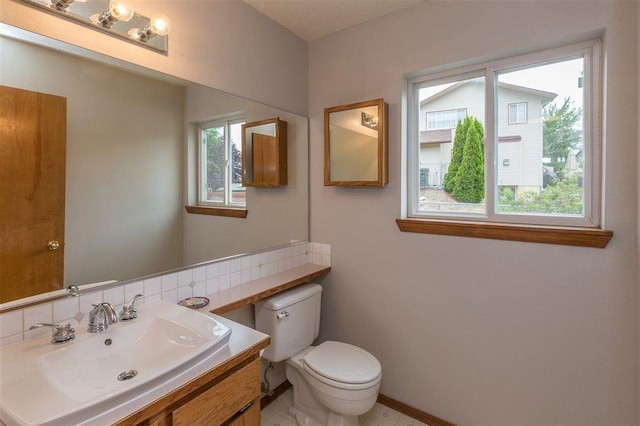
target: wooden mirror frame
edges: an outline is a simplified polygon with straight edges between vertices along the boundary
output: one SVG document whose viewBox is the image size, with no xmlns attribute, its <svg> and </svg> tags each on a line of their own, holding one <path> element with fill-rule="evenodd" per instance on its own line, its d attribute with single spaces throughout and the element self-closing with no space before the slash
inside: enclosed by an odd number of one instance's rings
<svg viewBox="0 0 640 426">
<path fill-rule="evenodd" d="M 287 185 L 287 122 L 276 118 L 248 123 L 242 125 L 242 185 L 246 187 L 274 187 Z M 260 135 L 265 137 L 265 140 L 261 140 L 259 147 L 260 159 L 253 158 L 257 153 L 257 146 L 253 146 L 257 141 L 247 137 L 247 132 L 249 128 L 263 126 L 273 124 L 273 136 L 269 135 Z"/>
<path fill-rule="evenodd" d="M 388 183 L 388 104 L 384 102 L 383 98 L 368 101 L 326 108 L 324 111 L 324 186 L 377 186 L 381 187 Z M 375 179 L 371 180 L 336 180 L 331 178 L 331 143 L 330 120 L 331 114 L 341 112 L 352 110 L 358 110 L 377 105 L 378 118 L 377 165 L 377 175 Z M 366 126 L 363 121 L 362 125 Z"/>
</svg>

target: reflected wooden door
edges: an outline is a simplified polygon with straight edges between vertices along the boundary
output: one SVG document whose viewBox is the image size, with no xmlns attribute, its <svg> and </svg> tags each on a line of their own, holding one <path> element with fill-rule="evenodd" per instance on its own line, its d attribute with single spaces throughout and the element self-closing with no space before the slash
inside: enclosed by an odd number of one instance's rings
<svg viewBox="0 0 640 426">
<path fill-rule="evenodd" d="M 277 179 L 278 175 L 276 167 L 277 161 L 277 145 L 275 137 L 257 133 L 252 133 L 253 161 L 253 182 L 257 184 L 277 184 Z"/>
<path fill-rule="evenodd" d="M 0 303 L 63 288 L 65 182 L 66 124 L 66 98 L 13 88 L 0 85 Z"/>
</svg>

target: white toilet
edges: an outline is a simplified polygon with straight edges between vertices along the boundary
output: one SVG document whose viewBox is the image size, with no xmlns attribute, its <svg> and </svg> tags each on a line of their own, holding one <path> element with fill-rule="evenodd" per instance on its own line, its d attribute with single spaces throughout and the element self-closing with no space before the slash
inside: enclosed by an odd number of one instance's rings
<svg viewBox="0 0 640 426">
<path fill-rule="evenodd" d="M 290 414 L 295 417 L 299 425 L 314 426 L 324 425 L 336 426 L 359 425 L 358 416 L 370 410 L 376 402 L 381 380 L 381 365 L 375 357 L 359 347 L 340 342 L 328 341 L 316 346 L 310 346 L 319 333 L 321 295 L 322 287 L 317 284 L 306 284 L 255 303 L 256 329 L 271 335 L 271 344 L 264 352 L 262 357 L 273 362 L 286 360 L 286 376 L 293 386 L 294 396 Z"/>
</svg>

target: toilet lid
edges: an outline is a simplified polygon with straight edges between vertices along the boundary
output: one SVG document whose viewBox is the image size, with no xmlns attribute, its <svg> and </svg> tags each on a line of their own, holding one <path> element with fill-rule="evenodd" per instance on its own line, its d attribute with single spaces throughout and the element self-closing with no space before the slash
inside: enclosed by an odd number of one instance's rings
<svg viewBox="0 0 640 426">
<path fill-rule="evenodd" d="M 328 341 L 321 344 L 305 355 L 303 360 L 304 365 L 319 375 L 338 382 L 356 384 L 367 383 L 373 381 L 379 377 L 381 373 L 381 366 L 378 360 L 372 355 L 366 351 L 356 346 L 340 342 Z"/>
</svg>

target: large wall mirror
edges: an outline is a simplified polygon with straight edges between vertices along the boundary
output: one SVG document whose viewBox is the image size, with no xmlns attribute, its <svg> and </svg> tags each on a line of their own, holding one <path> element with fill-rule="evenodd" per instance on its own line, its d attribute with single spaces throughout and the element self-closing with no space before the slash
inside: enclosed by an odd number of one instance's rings
<svg viewBox="0 0 640 426">
<path fill-rule="evenodd" d="M 387 123 L 388 107 L 382 98 L 374 100 L 333 107 L 325 109 L 325 161 L 324 165 L 325 177 L 325 186 L 384 186 L 388 181 L 388 136 Z"/>
<path fill-rule="evenodd" d="M 63 287 L 113 280 L 123 281 L 223 257 L 260 250 L 308 238 L 308 119 L 304 117 L 214 89 L 195 84 L 8 26 L 0 23 L 0 85 L 58 96 L 66 98 L 66 185 L 64 201 L 65 224 L 61 250 L 65 253 Z M 288 123 L 288 164 L 289 184 L 275 192 L 262 192 L 246 187 L 248 217 L 244 219 L 188 214 L 183 207 L 196 201 L 197 127 L 200 123 L 230 114 L 243 114 L 247 123 L 277 116 Z M 18 286 L 22 283 L 0 276 L 2 286 Z"/>
</svg>

